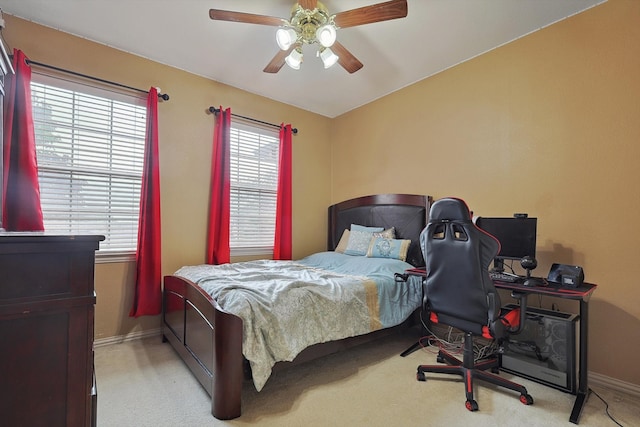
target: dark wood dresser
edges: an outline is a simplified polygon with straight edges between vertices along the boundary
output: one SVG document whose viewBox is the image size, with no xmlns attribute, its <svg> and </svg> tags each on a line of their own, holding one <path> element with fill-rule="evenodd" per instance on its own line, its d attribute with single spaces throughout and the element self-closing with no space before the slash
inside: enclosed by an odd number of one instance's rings
<svg viewBox="0 0 640 427">
<path fill-rule="evenodd" d="M 95 253 L 104 237 L 97 235 L 53 235 L 45 233 L 20 233 L 0 232 L 0 426 L 39 426 L 56 427 L 89 426 L 95 423 L 96 392 L 93 363 L 94 315 L 95 296 L 94 289 Z"/>
</svg>

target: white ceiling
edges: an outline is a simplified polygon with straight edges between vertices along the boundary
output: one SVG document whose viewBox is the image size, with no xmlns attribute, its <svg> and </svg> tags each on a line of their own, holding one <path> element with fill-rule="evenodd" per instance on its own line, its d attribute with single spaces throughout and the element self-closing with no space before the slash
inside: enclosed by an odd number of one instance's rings
<svg viewBox="0 0 640 427">
<path fill-rule="evenodd" d="M 350 74 L 337 64 L 328 70 L 324 69 L 312 46 L 305 46 L 305 60 L 300 70 L 296 71 L 285 65 L 277 74 L 263 73 L 263 69 L 276 53 L 275 27 L 232 22 L 212 21 L 207 12 L 212 8 L 289 18 L 293 0 L 0 0 L 0 7 L 3 12 L 48 26 L 242 89 L 272 99 L 332 118 L 365 104 L 490 50 L 599 4 L 604 0 L 408 0 L 408 17 L 338 30 L 338 40 L 365 65 L 360 71 Z M 383 0 L 323 0 L 331 14 L 381 2 Z M 163 87 L 164 92 L 171 93 L 171 87 Z"/>
</svg>

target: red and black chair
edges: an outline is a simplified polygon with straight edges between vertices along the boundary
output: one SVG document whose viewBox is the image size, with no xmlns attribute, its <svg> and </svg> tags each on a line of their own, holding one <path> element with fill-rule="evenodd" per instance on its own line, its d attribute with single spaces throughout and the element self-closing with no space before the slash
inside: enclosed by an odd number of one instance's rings
<svg viewBox="0 0 640 427">
<path fill-rule="evenodd" d="M 473 394 L 474 380 L 481 380 L 519 392 L 521 402 L 529 406 L 534 401 L 523 386 L 496 375 L 499 369 L 499 358 L 495 357 L 474 361 L 474 335 L 498 341 L 498 345 L 510 334 L 519 332 L 520 324 L 524 324 L 526 308 L 526 294 L 512 294 L 520 300 L 520 307 L 508 313 L 502 313 L 500 297 L 488 273 L 488 267 L 499 251 L 500 245 L 496 239 L 473 224 L 469 209 L 463 200 L 455 198 L 445 198 L 434 202 L 431 208 L 427 226 L 421 235 L 421 245 L 426 263 L 427 274 L 424 291 L 424 308 L 431 322 L 450 326 L 464 332 L 463 359 L 459 360 L 444 349 L 440 349 L 437 358 L 439 365 L 422 365 L 417 368 L 417 380 L 426 381 L 425 372 L 455 374 L 463 376 L 466 393 L 466 408 L 471 411 L 479 409 Z"/>
</svg>

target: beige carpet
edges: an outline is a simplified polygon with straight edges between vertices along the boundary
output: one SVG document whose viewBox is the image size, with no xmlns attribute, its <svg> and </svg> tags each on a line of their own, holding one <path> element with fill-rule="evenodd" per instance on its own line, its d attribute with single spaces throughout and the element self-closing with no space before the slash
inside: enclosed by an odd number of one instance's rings
<svg viewBox="0 0 640 427">
<path fill-rule="evenodd" d="M 372 426 L 572 426 L 568 420 L 575 396 L 529 381 L 516 379 L 526 386 L 535 401 L 534 405 L 526 406 L 519 402 L 517 393 L 499 390 L 485 385 L 476 386 L 475 397 L 481 409 L 473 413 L 466 411 L 463 385 L 458 378 L 431 374 L 426 382 L 418 382 L 415 377 L 416 365 L 435 363 L 435 354 L 422 349 L 404 358 L 398 354 L 416 340 L 416 331 L 410 331 L 396 337 L 365 345 L 279 372 L 270 378 L 263 391 L 257 393 L 250 382 L 245 383 L 243 394 L 243 416 L 233 421 L 218 421 L 210 415 L 210 398 L 168 344 L 162 344 L 160 338 L 150 338 L 96 348 L 95 361 L 98 390 L 98 427 L 189 426 L 241 426 L 255 424 L 262 426 Z M 623 426 L 640 426 L 640 399 L 601 387 L 593 386 L 593 390 L 608 402 L 611 415 Z M 595 394 L 591 394 L 580 419 L 580 425 L 597 427 L 617 425 L 606 415 L 605 405 Z"/>
</svg>

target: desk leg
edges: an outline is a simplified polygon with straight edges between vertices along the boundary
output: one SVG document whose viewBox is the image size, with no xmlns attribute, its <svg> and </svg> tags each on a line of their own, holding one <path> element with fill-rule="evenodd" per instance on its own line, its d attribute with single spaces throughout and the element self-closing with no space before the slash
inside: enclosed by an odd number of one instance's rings
<svg viewBox="0 0 640 427">
<path fill-rule="evenodd" d="M 588 386 L 588 356 L 587 352 L 588 346 L 588 302 L 581 298 L 580 303 L 580 338 L 579 371 L 579 382 L 577 395 L 570 417 L 569 421 L 575 424 L 578 424 L 579 418 L 586 402 L 591 391 Z"/>
<path fill-rule="evenodd" d="M 419 349 L 421 345 L 420 341 L 418 341 L 405 350 L 400 354 L 401 357 L 405 357 L 410 354 Z"/>
<path fill-rule="evenodd" d="M 422 345 L 419 338 L 418 341 L 405 350 L 400 354 L 401 357 L 405 357 L 419 349 Z M 425 279 L 421 278 L 420 280 L 421 290 L 421 301 L 423 301 L 424 289 L 426 284 Z M 424 328 L 422 321 L 422 313 L 423 307 L 421 307 L 420 316 L 420 331 L 423 332 Z M 417 276 L 411 276 L 410 274 L 409 279 L 415 278 Z"/>
</svg>

